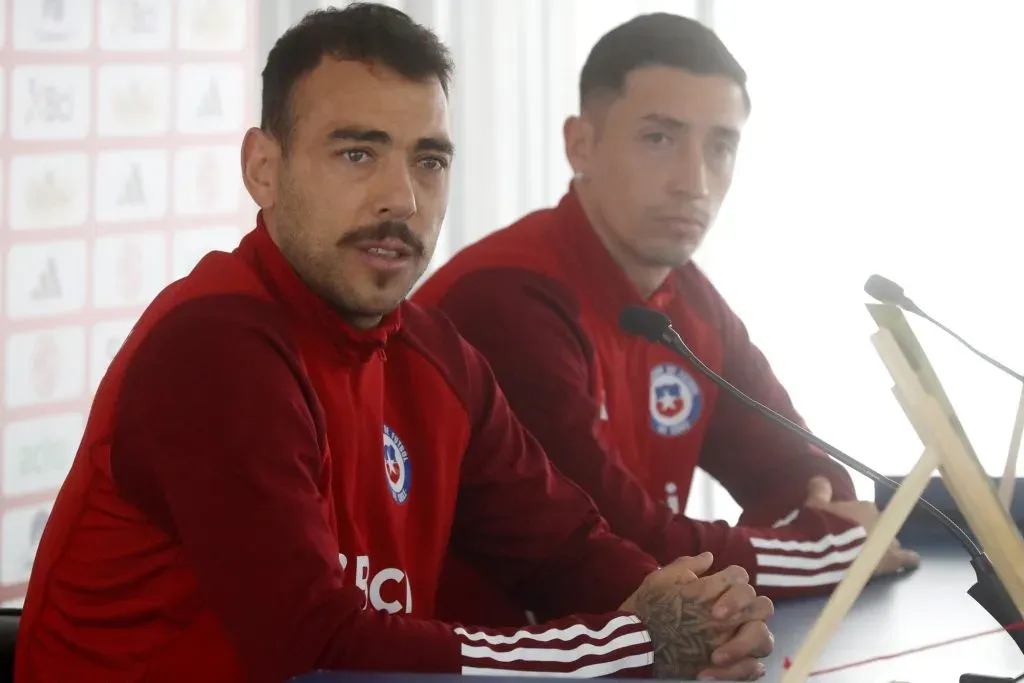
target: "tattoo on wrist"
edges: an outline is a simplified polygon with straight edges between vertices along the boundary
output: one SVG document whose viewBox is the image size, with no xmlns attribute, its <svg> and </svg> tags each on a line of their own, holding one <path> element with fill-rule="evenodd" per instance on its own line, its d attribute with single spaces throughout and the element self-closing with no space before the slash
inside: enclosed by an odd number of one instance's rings
<svg viewBox="0 0 1024 683">
<path fill-rule="evenodd" d="M 654 650 L 654 676 L 658 678 L 696 678 L 699 672 L 711 665 L 711 655 L 715 647 L 717 633 L 715 622 L 710 613 L 710 604 L 685 595 L 679 590 L 669 592 L 653 590 L 643 586 L 637 594 L 637 614 L 650 633 Z"/>
</svg>

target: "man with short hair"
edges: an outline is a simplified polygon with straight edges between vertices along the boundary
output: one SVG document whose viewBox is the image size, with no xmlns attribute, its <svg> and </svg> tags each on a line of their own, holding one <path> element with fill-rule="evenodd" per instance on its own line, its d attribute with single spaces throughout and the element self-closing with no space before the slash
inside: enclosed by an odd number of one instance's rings
<svg viewBox="0 0 1024 683">
<path fill-rule="evenodd" d="M 487 359 L 521 422 L 540 442 L 556 467 L 590 494 L 615 533 L 633 541 L 660 560 L 705 551 L 713 552 L 716 567 L 744 566 L 758 590 L 773 598 L 830 591 L 856 556 L 877 512 L 871 503 L 856 502 L 852 481 L 842 466 L 733 399 L 671 351 L 620 330 L 619 316 L 626 306 L 641 305 L 663 312 L 696 355 L 744 392 L 797 422 L 801 421 L 788 396 L 738 318 L 691 259 L 716 216 L 730 186 L 742 130 L 751 110 L 744 70 L 714 33 L 695 21 L 668 13 L 636 16 L 599 39 L 580 76 L 580 113 L 564 123 L 565 150 L 576 177 L 557 207 L 536 212 L 466 248 L 435 273 L 413 296 L 419 303 L 438 306 Z M 744 509 L 738 526 L 693 520 L 682 515 L 695 468 L 699 466 L 719 481 Z M 515 619 L 515 601 L 465 602 L 446 589 L 445 609 L 507 624 Z M 877 570 L 882 573 L 917 564 L 917 556 L 895 545 Z M 476 579 L 455 557 L 446 578 L 453 587 Z"/>
<path fill-rule="evenodd" d="M 278 40 L 264 70 L 262 127 L 248 131 L 242 146 L 242 179 L 261 210 L 257 225 L 234 252 L 209 254 L 188 276 L 165 289 L 142 316 L 98 388 L 82 443 L 47 524 L 29 584 L 16 657 L 18 682 L 274 682 L 319 669 L 606 676 L 753 678 L 764 672 L 758 658 L 771 652 L 770 599 L 756 596 L 741 567 L 706 575 L 711 556 L 678 559 L 663 569 L 634 545 L 612 535 L 586 495 L 553 471 L 538 444 L 519 426 L 484 361 L 440 315 L 402 301 L 432 257 L 446 205 L 453 150 L 448 124 L 449 55 L 432 33 L 385 5 L 356 4 L 312 13 Z M 434 589 L 449 544 L 505 590 L 553 619 L 527 628 L 490 630 L 436 619 Z"/>
</svg>

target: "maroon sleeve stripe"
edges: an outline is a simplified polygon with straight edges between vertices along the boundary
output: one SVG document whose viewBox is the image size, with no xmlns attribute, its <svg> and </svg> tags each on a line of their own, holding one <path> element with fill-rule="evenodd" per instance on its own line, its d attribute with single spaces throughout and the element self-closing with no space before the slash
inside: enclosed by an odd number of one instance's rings
<svg viewBox="0 0 1024 683">
<path fill-rule="evenodd" d="M 460 628 L 454 629 L 461 642 L 462 673 L 473 675 L 498 675 L 514 673 L 518 675 L 563 676 L 591 678 L 620 674 L 628 670 L 647 670 L 653 662 L 653 649 L 649 635 L 637 617 L 619 614 L 606 619 L 589 624 L 574 620 L 565 620 L 560 624 L 548 624 L 523 628 L 511 634 L 500 634 L 492 631 Z"/>
</svg>

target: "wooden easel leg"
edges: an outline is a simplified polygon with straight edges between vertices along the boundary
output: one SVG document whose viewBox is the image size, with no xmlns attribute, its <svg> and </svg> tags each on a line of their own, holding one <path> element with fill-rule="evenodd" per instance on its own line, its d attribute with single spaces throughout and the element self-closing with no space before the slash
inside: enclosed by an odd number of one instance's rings
<svg viewBox="0 0 1024 683">
<path fill-rule="evenodd" d="M 1017 462 L 1021 444 L 1022 432 L 1024 432 L 1024 387 L 1023 385 L 1010 441 L 1008 456 L 999 488 L 999 495 L 1000 501 L 1006 510 L 1010 510 L 1013 498 L 1017 467 Z"/>
<path fill-rule="evenodd" d="M 939 462 L 939 458 L 932 449 L 926 449 L 905 479 L 874 526 L 860 552 L 835 590 L 782 678 L 782 683 L 806 683 L 813 666 L 827 644 L 871 577 L 928 484 Z"/>
<path fill-rule="evenodd" d="M 940 459 L 939 468 L 943 481 L 992 564 L 1018 611 L 1024 612 L 1024 546 L 1020 531 L 998 499 L 990 477 L 986 474 L 977 458 L 967 451 L 936 400 L 931 397 L 920 407 L 920 422 L 925 425 L 925 433 L 935 436 L 928 439 L 939 451 Z"/>
<path fill-rule="evenodd" d="M 1024 539 L 1000 501 L 991 480 L 974 454 L 951 407 L 927 390 L 890 332 L 881 330 L 871 338 L 896 383 L 895 391 L 908 418 L 927 450 L 934 450 L 939 457 L 939 470 L 944 483 L 993 566 L 1018 611 L 1024 613 Z"/>
</svg>

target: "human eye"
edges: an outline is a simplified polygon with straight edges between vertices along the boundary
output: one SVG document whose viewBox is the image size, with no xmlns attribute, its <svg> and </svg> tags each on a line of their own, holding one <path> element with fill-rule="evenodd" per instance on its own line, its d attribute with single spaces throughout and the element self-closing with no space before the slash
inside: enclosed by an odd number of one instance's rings
<svg viewBox="0 0 1024 683">
<path fill-rule="evenodd" d="M 671 144 L 672 140 L 666 133 L 659 131 L 649 131 L 642 134 L 641 139 L 645 143 L 655 147 L 664 147 Z"/>
<path fill-rule="evenodd" d="M 737 150 L 737 146 L 735 142 L 730 140 L 721 139 L 713 141 L 711 148 L 712 154 L 719 159 L 728 159 L 735 155 Z"/>
<path fill-rule="evenodd" d="M 371 152 L 366 149 L 357 148 L 353 149 L 345 149 L 340 151 L 337 155 L 354 164 L 361 164 L 371 160 L 372 156 Z"/>
<path fill-rule="evenodd" d="M 446 170 L 449 166 L 451 161 L 447 158 L 442 156 L 429 156 L 420 159 L 419 163 L 421 167 L 427 170 L 436 172 Z"/>
</svg>

